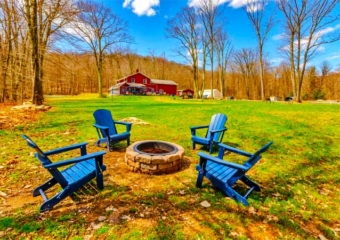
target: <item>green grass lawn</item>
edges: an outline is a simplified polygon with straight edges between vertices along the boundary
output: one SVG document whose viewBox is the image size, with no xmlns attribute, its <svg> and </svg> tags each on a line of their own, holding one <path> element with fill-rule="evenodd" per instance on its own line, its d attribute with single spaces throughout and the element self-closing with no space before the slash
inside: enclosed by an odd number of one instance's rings
<svg viewBox="0 0 340 240">
<path fill-rule="evenodd" d="M 162 96 L 151 97 L 123 96 L 101 99 L 94 96 L 81 95 L 76 97 L 62 98 L 47 98 L 47 104 L 54 107 L 40 116 L 39 121 L 21 125 L 9 130 L 0 130 L 0 181 L 0 199 L 4 203 L 0 210 L 0 238 L 9 239 L 104 239 L 299 239 L 312 239 L 323 236 L 329 239 L 339 239 L 340 233 L 340 140 L 340 104 L 296 104 L 276 103 L 272 104 L 256 101 L 239 101 L 185 100 Z M 183 146 L 191 163 L 187 168 L 177 173 L 161 176 L 152 176 L 128 172 L 124 160 L 125 143 L 119 144 L 116 151 L 108 152 L 103 158 L 109 169 L 104 174 L 105 189 L 100 193 L 92 189 L 79 194 L 80 201 L 64 200 L 52 211 L 40 214 L 38 209 L 43 199 L 31 197 L 31 192 L 34 187 L 48 179 L 48 172 L 42 168 L 21 137 L 22 133 L 28 134 L 42 149 L 47 150 L 83 141 L 89 142 L 89 152 L 103 150 L 93 146 L 96 137 L 92 113 L 99 108 L 109 109 L 116 121 L 131 116 L 146 121 L 150 125 L 132 125 L 131 142 L 152 139 L 169 141 Z M 228 117 L 226 133 L 223 142 L 250 152 L 255 151 L 269 141 L 274 141 L 272 147 L 247 174 L 263 188 L 261 193 L 253 192 L 248 199 L 251 206 L 244 207 L 224 195 L 205 179 L 202 189 L 195 189 L 196 175 L 195 166 L 198 162 L 197 153 L 206 149 L 191 150 L 190 131 L 189 126 L 208 124 L 214 113 L 225 113 Z M 208 209 L 199 205 L 204 199 L 212 205 Z M 241 161 L 228 154 L 227 160 Z"/>
</svg>

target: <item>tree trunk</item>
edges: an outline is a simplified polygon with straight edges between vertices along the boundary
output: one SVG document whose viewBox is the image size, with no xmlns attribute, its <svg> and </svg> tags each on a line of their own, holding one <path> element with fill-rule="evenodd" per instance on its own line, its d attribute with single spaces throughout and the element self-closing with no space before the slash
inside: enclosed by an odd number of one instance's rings
<svg viewBox="0 0 340 240">
<path fill-rule="evenodd" d="M 98 73 L 98 89 L 99 97 L 103 97 L 102 88 L 102 81 L 103 77 L 102 79 L 103 71 L 103 62 L 102 55 L 100 52 L 98 58 L 99 58 L 97 62 L 98 62 L 98 67 L 97 65 Z"/>
</svg>

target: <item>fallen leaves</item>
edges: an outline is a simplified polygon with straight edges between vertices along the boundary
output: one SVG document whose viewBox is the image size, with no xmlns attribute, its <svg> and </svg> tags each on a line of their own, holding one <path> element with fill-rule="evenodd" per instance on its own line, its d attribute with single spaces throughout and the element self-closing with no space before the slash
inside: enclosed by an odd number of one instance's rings
<svg viewBox="0 0 340 240">
<path fill-rule="evenodd" d="M 14 159 L 9 161 L 5 164 L 10 165 L 17 164 L 18 162 L 18 161 Z"/>
<path fill-rule="evenodd" d="M 43 111 L 50 109 L 50 107 L 40 108 L 39 107 L 39 106 L 29 108 L 22 105 L 17 106 L 13 106 L 2 104 L 0 104 L 1 109 L 0 114 L 0 130 L 12 129 L 18 126 L 27 126 L 37 121 L 40 112 Z"/>
<path fill-rule="evenodd" d="M 200 203 L 202 205 L 200 206 L 206 207 L 206 208 L 211 206 L 211 204 L 209 202 L 205 200 L 206 201 L 204 201 Z"/>
<path fill-rule="evenodd" d="M 7 194 L 1 191 L 0 192 L 0 196 L 3 197 L 7 197 Z"/>
</svg>

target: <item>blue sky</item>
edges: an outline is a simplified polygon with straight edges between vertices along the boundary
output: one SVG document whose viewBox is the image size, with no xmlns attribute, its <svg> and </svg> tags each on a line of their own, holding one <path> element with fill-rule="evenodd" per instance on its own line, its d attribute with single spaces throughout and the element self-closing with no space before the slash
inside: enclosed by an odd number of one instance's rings
<svg viewBox="0 0 340 240">
<path fill-rule="evenodd" d="M 158 56 L 165 54 L 166 58 L 181 63 L 185 63 L 184 59 L 176 55 L 173 51 L 178 43 L 174 40 L 165 38 L 165 30 L 168 20 L 172 18 L 184 7 L 194 3 L 199 0 L 104 0 L 104 4 L 112 9 L 114 13 L 118 15 L 129 23 L 130 34 L 133 36 L 135 44 L 130 47 L 138 54 L 146 56 L 153 52 Z M 252 48 L 256 47 L 256 40 L 254 31 L 242 8 L 242 4 L 248 2 L 245 0 L 220 0 L 226 7 L 225 12 L 227 19 L 227 30 L 232 39 L 234 49 L 239 50 L 243 48 Z M 324 45 L 317 55 L 311 62 L 318 67 L 323 60 L 329 61 L 334 69 L 340 66 L 340 41 L 335 43 Z M 267 55 L 267 59 L 274 65 L 279 63 L 285 57 L 277 51 L 281 45 L 281 41 L 277 40 L 282 30 L 280 22 L 271 32 L 269 37 L 265 45 L 265 51 Z M 281 14 L 277 13 L 278 17 Z"/>
</svg>

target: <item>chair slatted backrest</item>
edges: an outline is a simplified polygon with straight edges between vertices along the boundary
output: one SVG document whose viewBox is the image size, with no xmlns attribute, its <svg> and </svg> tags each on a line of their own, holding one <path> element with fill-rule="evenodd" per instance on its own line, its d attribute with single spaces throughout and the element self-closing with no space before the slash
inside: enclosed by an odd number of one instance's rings
<svg viewBox="0 0 340 240">
<path fill-rule="evenodd" d="M 250 169 L 253 165 L 254 165 L 262 158 L 261 154 L 267 151 L 269 148 L 273 143 L 272 141 L 268 143 L 252 155 L 244 164 L 244 166 Z"/>
<path fill-rule="evenodd" d="M 250 157 L 249 158 L 243 165 L 244 166 L 248 168 L 245 172 L 243 171 L 236 171 L 234 174 L 228 181 L 229 184 L 232 185 L 243 176 L 248 171 L 262 158 L 261 154 L 267 151 L 269 148 L 273 143 L 272 141 L 268 143 L 256 152 Z"/>
<path fill-rule="evenodd" d="M 110 111 L 105 109 L 97 109 L 93 114 L 94 117 L 96 121 L 96 124 L 103 126 L 105 126 L 109 128 L 109 133 L 110 135 L 114 135 L 117 134 L 117 131 Z M 103 137 L 108 137 L 110 136 L 106 136 L 106 134 L 104 130 L 101 130 L 101 133 Z"/>
<path fill-rule="evenodd" d="M 64 189 L 68 184 L 67 180 L 65 179 L 59 171 L 59 170 L 55 168 L 51 169 L 52 168 L 46 168 L 46 166 L 50 164 L 52 164 L 52 162 L 40 148 L 27 136 L 23 134 L 22 136 L 26 141 L 28 146 L 34 149 L 36 152 L 35 156 L 38 158 L 41 163 L 51 174 Z"/>
<path fill-rule="evenodd" d="M 211 121 L 209 125 L 209 127 L 207 131 L 206 138 L 210 139 L 211 135 L 211 131 L 218 130 L 220 130 L 224 128 L 227 120 L 227 116 L 223 114 L 219 113 L 212 116 Z M 219 133 L 215 133 L 213 140 L 215 142 L 219 142 L 222 133 L 224 132 L 217 132 Z"/>
</svg>

